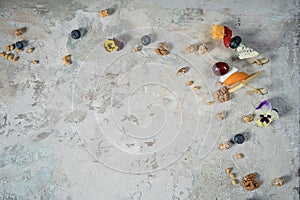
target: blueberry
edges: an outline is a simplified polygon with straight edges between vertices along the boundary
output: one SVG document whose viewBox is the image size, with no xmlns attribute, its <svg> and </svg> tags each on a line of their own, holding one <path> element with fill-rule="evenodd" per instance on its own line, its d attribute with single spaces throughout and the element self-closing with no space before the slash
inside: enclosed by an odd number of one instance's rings
<svg viewBox="0 0 300 200">
<path fill-rule="evenodd" d="M 23 46 L 23 42 L 19 41 L 15 43 L 16 48 L 19 49 L 23 49 L 24 45 Z"/>
<path fill-rule="evenodd" d="M 240 36 L 235 36 L 231 38 L 229 46 L 231 47 L 229 48 L 235 49 L 239 46 L 242 40 Z"/>
<path fill-rule="evenodd" d="M 242 135 L 244 134 L 236 134 L 234 137 L 234 142 L 238 144 L 240 144 L 244 143 L 245 139 L 246 138 Z"/>
<path fill-rule="evenodd" d="M 141 39 L 141 41 L 142 45 L 146 45 L 145 46 L 150 44 L 151 40 L 151 39 L 148 35 L 144 35 Z"/>
<path fill-rule="evenodd" d="M 76 29 L 75 31 L 74 29 L 71 33 L 71 37 L 74 39 L 78 39 L 82 36 L 81 35 L 80 31 Z"/>
</svg>

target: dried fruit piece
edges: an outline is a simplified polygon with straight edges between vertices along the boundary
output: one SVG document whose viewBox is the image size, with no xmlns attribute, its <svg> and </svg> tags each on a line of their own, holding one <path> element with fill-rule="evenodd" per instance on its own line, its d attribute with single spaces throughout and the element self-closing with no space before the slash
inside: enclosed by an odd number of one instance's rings
<svg viewBox="0 0 300 200">
<path fill-rule="evenodd" d="M 155 51 L 156 51 L 157 54 L 164 56 L 168 54 L 169 52 L 169 48 L 166 44 L 161 42 L 161 43 L 158 44 L 158 46 Z"/>
<path fill-rule="evenodd" d="M 225 117 L 223 112 L 219 112 L 219 114 L 218 112 L 216 117 L 218 121 L 222 121 Z"/>
<path fill-rule="evenodd" d="M 241 159 L 245 156 L 241 153 L 238 153 L 237 156 L 238 159 Z"/>
<path fill-rule="evenodd" d="M 15 35 L 18 36 L 19 36 L 26 32 L 26 27 L 22 27 L 24 28 L 20 28 L 15 31 Z"/>
<path fill-rule="evenodd" d="M 34 60 L 33 59 L 32 64 L 38 64 L 39 62 L 39 60 Z"/>
<path fill-rule="evenodd" d="M 247 115 L 243 117 L 243 121 L 247 123 L 248 123 L 254 120 L 254 117 L 252 113 L 251 115 Z"/>
<path fill-rule="evenodd" d="M 242 186 L 247 190 L 250 191 L 258 188 L 259 187 L 259 183 L 256 180 L 256 175 L 253 173 L 251 173 L 249 174 L 243 178 Z"/>
<path fill-rule="evenodd" d="M 187 86 L 191 86 L 194 82 L 195 81 L 187 81 L 186 84 Z"/>
<path fill-rule="evenodd" d="M 224 82 L 224 83 L 226 86 L 230 86 L 240 82 L 248 78 L 250 76 L 247 73 L 243 72 L 237 72 L 233 74 L 228 77 Z"/>
<path fill-rule="evenodd" d="M 199 46 L 199 54 L 202 55 L 208 52 L 208 48 L 209 49 L 207 44 L 203 43 L 202 42 Z"/>
<path fill-rule="evenodd" d="M 29 48 L 27 52 L 27 53 L 31 53 L 36 49 L 34 47 L 30 48 Z"/>
<path fill-rule="evenodd" d="M 62 58 L 62 62 L 63 61 L 65 65 L 69 65 L 72 64 L 71 57 L 70 53 L 69 55 L 66 55 L 66 56 Z"/>
<path fill-rule="evenodd" d="M 197 51 L 198 47 L 197 45 L 193 44 L 194 45 L 190 45 L 190 46 L 186 48 L 186 53 L 191 53 L 195 51 Z"/>
<path fill-rule="evenodd" d="M 230 174 L 232 169 L 230 168 L 226 168 L 225 170 L 227 174 Z"/>
<path fill-rule="evenodd" d="M 282 186 L 284 183 L 284 178 L 282 177 L 278 178 L 277 178 L 273 181 L 273 185 L 278 186 Z"/>
</svg>

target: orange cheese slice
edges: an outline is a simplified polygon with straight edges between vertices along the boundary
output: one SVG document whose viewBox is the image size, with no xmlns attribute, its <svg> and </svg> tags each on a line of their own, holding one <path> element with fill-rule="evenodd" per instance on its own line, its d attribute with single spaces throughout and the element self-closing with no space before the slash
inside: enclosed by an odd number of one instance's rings
<svg viewBox="0 0 300 200">
<path fill-rule="evenodd" d="M 222 40 L 224 37 L 225 32 L 224 27 L 225 26 L 213 25 L 212 38 L 213 39 L 217 39 Z"/>
<path fill-rule="evenodd" d="M 224 83 L 226 86 L 230 86 L 235 84 L 241 82 L 249 77 L 249 75 L 247 73 L 243 72 L 237 72 L 233 74 L 228 77 L 224 82 Z"/>
</svg>

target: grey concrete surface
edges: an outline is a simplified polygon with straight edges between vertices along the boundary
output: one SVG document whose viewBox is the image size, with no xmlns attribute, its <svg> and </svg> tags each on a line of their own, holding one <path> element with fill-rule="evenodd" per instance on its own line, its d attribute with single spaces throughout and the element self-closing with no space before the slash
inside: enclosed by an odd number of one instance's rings
<svg viewBox="0 0 300 200">
<path fill-rule="evenodd" d="M 299 199 L 299 45 L 300 3 L 296 0 L 260 0 L 248 1 L 230 0 L 144 1 L 140 0 L 128 1 L 88 0 L 20 1 L 0 1 L 0 50 L 4 52 L 6 46 L 20 40 L 28 41 L 23 53 L 12 52 L 21 57 L 16 63 L 0 56 L 0 199 L 36 199 L 143 200 L 195 199 L 212 200 L 248 200 Z M 248 95 L 249 88 L 244 88 L 234 93 L 230 101 L 221 104 L 214 100 L 213 92 L 220 87 L 216 85 L 218 78 L 212 73 L 211 68 L 215 61 L 224 61 L 240 70 L 250 74 L 260 70 L 265 72 L 251 83 L 255 87 L 268 87 L 268 94 L 263 96 L 256 94 Z M 224 47 L 221 41 L 211 39 L 212 24 L 225 25 L 232 29 L 233 33 L 242 37 L 243 43 L 259 52 L 259 58 L 268 57 L 271 61 L 264 66 L 252 65 L 252 59 L 240 60 L 233 57 L 233 51 Z M 255 122 L 243 123 L 242 116 L 255 112 L 255 107 L 267 98 L 279 112 L 279 118 L 268 127 L 258 127 Z M 246 133 L 247 139 L 243 145 L 234 145 L 226 151 L 219 150 L 219 144 L 230 139 L 237 133 Z M 252 172 L 257 174 L 260 187 L 252 191 L 245 190 L 241 184 L 243 177 Z M 103 47 L 105 40 L 114 37 L 125 43 L 125 49 L 115 52 L 106 52 Z M 208 43 L 209 49 L 207 54 L 201 55 L 197 52 L 186 55 L 185 48 L 194 43 Z M 151 35 L 152 43 L 135 54 L 130 51 L 140 43 L 140 38 L 146 34 Z M 154 50 L 159 42 L 164 42 L 170 46 L 170 54 L 163 57 L 156 54 Z M 70 38 L 70 31 L 81 28 L 86 32 L 78 41 Z M 226 167 L 232 167 L 238 184 L 233 186 L 229 177 L 225 172 Z M 99 11 L 106 8 L 114 8 L 114 13 L 106 18 L 99 17 Z M 272 181 L 278 177 L 285 177 L 285 184 L 280 187 L 273 186 Z M 71 53 L 72 65 L 65 66 L 61 58 Z M 27 30 L 23 35 L 15 37 L 15 29 L 27 26 Z M 188 66 L 190 71 L 180 77 L 176 73 L 178 69 Z M 225 112 L 225 119 L 219 122 L 216 117 L 217 112 Z M 194 80 L 194 85 L 190 87 L 185 85 L 187 80 Z M 30 46 L 35 48 L 32 54 L 25 53 Z M 244 159 L 236 159 L 236 153 L 243 153 Z M 31 64 L 34 59 L 39 60 L 39 64 Z M 209 100 L 215 102 L 210 106 L 206 105 Z M 199 90 L 193 90 L 193 86 L 200 86 Z"/>
</svg>

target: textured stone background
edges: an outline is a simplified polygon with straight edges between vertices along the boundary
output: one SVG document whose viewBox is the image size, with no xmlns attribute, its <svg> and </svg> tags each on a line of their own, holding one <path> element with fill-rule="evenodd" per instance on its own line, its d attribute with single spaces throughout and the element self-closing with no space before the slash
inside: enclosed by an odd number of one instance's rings
<svg viewBox="0 0 300 200">
<path fill-rule="evenodd" d="M 16 63 L 0 58 L 0 199 L 127 199 L 253 199 L 257 200 L 276 199 L 299 199 L 299 43 L 300 5 L 298 0 L 227 1 L 201 0 L 174 1 L 170 0 L 150 1 L 69 0 L 53 1 L 13 1 L 0 1 L 0 49 L 5 51 L 5 46 L 20 40 L 28 40 L 28 47 L 34 46 L 35 50 L 32 54 L 20 53 L 20 60 Z M 264 96 L 246 94 L 247 89 L 243 89 L 234 94 L 232 100 L 223 104 L 215 103 L 209 107 L 206 102 L 213 99 L 212 92 L 219 87 L 215 86 L 217 79 L 211 72 L 213 60 L 224 61 L 248 73 L 264 69 L 264 75 L 252 83 L 257 87 L 268 87 L 269 93 Z M 249 60 L 240 61 L 232 58 L 232 51 L 224 48 L 221 42 L 210 40 L 212 24 L 222 24 L 231 28 L 234 35 L 240 35 L 246 44 L 261 53 L 260 57 L 270 57 L 270 63 L 262 67 L 251 65 Z M 252 123 L 246 124 L 241 121 L 242 116 L 253 112 L 256 106 L 265 99 L 269 99 L 274 107 L 279 110 L 280 119 L 267 128 L 261 128 Z M 261 185 L 258 189 L 248 192 L 239 184 L 233 187 L 224 171 L 226 167 L 233 167 L 238 180 L 252 171 L 258 174 Z M 225 152 L 218 151 L 218 144 L 230 138 L 239 131 L 248 134 L 248 140 L 242 145 L 233 147 Z M 167 120 L 166 127 L 158 132 L 158 139 L 141 142 L 126 136 L 127 128 L 140 136 L 150 136 L 164 118 Z M 125 49 L 119 52 L 107 53 L 102 47 L 105 40 L 114 36 L 126 42 Z M 206 41 L 210 46 L 209 55 L 184 54 L 185 46 Z M 139 38 L 144 34 L 151 34 L 154 42 L 142 52 L 130 55 L 131 49 L 139 43 Z M 160 40 L 166 42 L 172 47 L 170 55 L 164 58 L 158 57 L 152 50 Z M 77 42 L 68 36 L 74 28 L 86 28 L 86 34 Z M 183 78 L 174 76 L 177 68 L 190 64 L 193 68 Z M 282 187 L 272 187 L 272 179 L 283 175 L 288 182 Z M 115 8 L 113 15 L 102 19 L 98 13 L 102 8 Z M 202 87 L 195 92 L 184 85 L 190 78 Z M 72 54 L 73 65 L 67 67 L 62 64 L 61 57 Z M 14 29 L 27 26 L 28 31 L 17 39 L 14 35 Z M 215 118 L 215 113 L 226 111 L 226 119 L 219 123 Z M 246 157 L 238 161 L 235 155 L 240 152 Z M 38 59 L 41 64 L 31 65 L 32 59 Z M 170 144 L 166 150 L 160 150 L 165 144 Z M 146 150 L 154 153 L 138 154 Z M 126 128 L 118 128 L 115 123 Z M 113 134 L 121 129 L 121 134 Z M 153 122 L 153 127 L 146 127 Z M 239 27 L 238 17 L 242 23 Z M 146 84 L 139 89 L 140 84 Z M 114 120 L 111 111 L 115 113 Z"/>
</svg>

